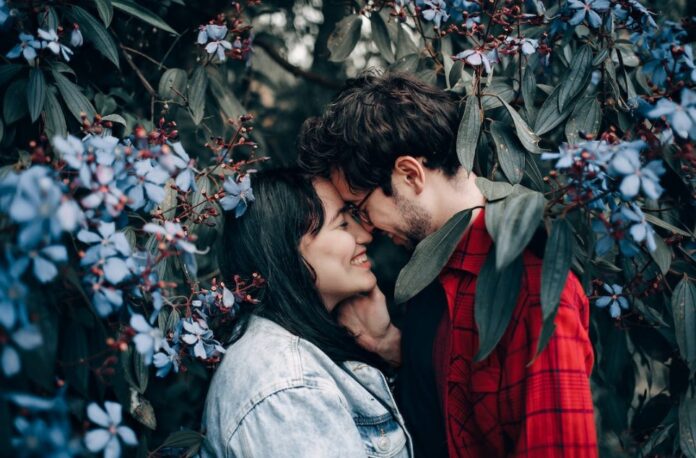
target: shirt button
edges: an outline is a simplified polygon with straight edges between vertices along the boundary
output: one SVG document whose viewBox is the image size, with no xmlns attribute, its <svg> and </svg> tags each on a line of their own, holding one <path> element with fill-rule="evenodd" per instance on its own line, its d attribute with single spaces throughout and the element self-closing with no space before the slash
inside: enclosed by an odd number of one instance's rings
<svg viewBox="0 0 696 458">
<path fill-rule="evenodd" d="M 389 450 L 391 443 L 390 439 L 386 436 L 382 436 L 377 439 L 377 448 L 381 451 L 385 451 Z"/>
</svg>

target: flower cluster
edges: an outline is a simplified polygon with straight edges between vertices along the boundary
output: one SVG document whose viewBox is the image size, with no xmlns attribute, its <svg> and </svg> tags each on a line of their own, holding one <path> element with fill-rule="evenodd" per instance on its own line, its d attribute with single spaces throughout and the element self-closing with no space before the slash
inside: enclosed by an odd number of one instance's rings
<svg viewBox="0 0 696 458">
<path fill-rule="evenodd" d="M 19 34 L 19 43 L 12 48 L 7 54 L 6 58 L 15 59 L 21 56 L 31 65 L 34 65 L 37 57 L 38 57 L 37 50 L 49 49 L 54 55 L 61 56 L 65 61 L 69 61 L 73 53 L 72 49 L 61 43 L 57 31 L 52 29 L 46 30 L 40 28 L 36 31 L 40 39 L 35 39 L 34 35 L 28 34 L 23 32 Z M 71 45 L 77 47 L 82 45 L 82 35 L 77 28 L 71 35 L 70 41 Z M 0 20 L 2 20 L 2 11 L 0 6 Z"/>
<path fill-rule="evenodd" d="M 680 104 L 674 101 L 666 98 L 661 98 L 657 101 L 656 105 L 646 112 L 646 116 L 650 119 L 664 119 L 673 132 L 683 139 L 687 139 L 696 140 L 696 92 L 688 88 L 684 88 L 681 93 L 681 97 Z"/>
<path fill-rule="evenodd" d="M 680 81 L 696 82 L 696 66 L 694 62 L 693 50 L 691 45 L 683 42 L 687 39 L 688 34 L 682 25 L 667 20 L 657 33 L 633 33 L 632 39 L 637 50 L 642 53 L 645 64 L 641 70 L 657 88 L 665 89 L 668 79 L 674 84 Z"/>
<path fill-rule="evenodd" d="M 640 196 L 646 199 L 658 199 L 664 190 L 659 181 L 665 170 L 661 160 L 655 160 L 643 162 L 641 153 L 648 147 L 644 141 L 624 141 L 613 144 L 603 141 L 585 141 L 576 145 L 562 144 L 557 153 L 544 153 L 541 159 L 556 161 L 554 166 L 556 170 L 562 171 L 567 181 L 565 188 L 565 200 L 587 207 L 593 214 L 592 228 L 598 238 L 594 249 L 599 256 L 608 252 L 618 243 L 622 255 L 630 257 L 635 256 L 639 252 L 638 245 L 643 244 L 652 252 L 656 249 L 654 231 L 637 203 Z"/>
</svg>

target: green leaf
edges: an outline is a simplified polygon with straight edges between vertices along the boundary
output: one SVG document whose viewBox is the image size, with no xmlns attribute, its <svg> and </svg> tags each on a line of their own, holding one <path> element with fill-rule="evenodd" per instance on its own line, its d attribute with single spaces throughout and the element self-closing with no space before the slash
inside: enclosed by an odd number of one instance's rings
<svg viewBox="0 0 696 458">
<path fill-rule="evenodd" d="M 73 20 L 78 23 L 83 33 L 86 40 L 92 43 L 97 50 L 117 67 L 120 68 L 119 61 L 118 49 L 114 40 L 110 34 L 100 22 L 84 9 L 78 6 L 71 6 L 70 15 Z"/>
<path fill-rule="evenodd" d="M 565 134 L 568 142 L 574 144 L 581 140 L 579 132 L 590 135 L 594 138 L 598 134 L 602 115 L 600 103 L 593 97 L 588 97 L 577 102 L 565 126 Z"/>
<path fill-rule="evenodd" d="M 544 196 L 540 193 L 531 191 L 523 194 L 508 196 L 503 218 L 504 224 L 500 226 L 498 236 L 495 240 L 496 260 L 496 267 L 500 270 L 517 258 L 524 250 L 534 234 L 543 215 L 544 205 Z"/>
<path fill-rule="evenodd" d="M 8 64 L 3 63 L 3 65 L 0 65 L 0 87 L 6 83 L 16 76 L 24 67 L 24 66 L 17 64 L 12 63 Z"/>
<path fill-rule="evenodd" d="M 602 48 L 593 59 L 592 62 L 592 67 L 596 67 L 602 64 L 606 59 L 609 55 L 609 50 L 605 48 Z"/>
<path fill-rule="evenodd" d="M 117 114 L 110 114 L 102 117 L 102 121 L 109 121 L 111 122 L 120 124 L 124 126 L 127 126 L 127 122 L 121 115 Z"/>
<path fill-rule="evenodd" d="M 185 94 L 187 82 L 187 75 L 184 69 L 177 68 L 170 68 L 165 71 L 160 79 L 158 87 L 158 93 L 161 98 L 167 100 L 174 100 L 181 101 L 181 95 Z"/>
<path fill-rule="evenodd" d="M 346 17 L 337 23 L 336 27 L 329 37 L 327 42 L 327 46 L 330 52 L 330 56 L 329 60 L 333 62 L 340 62 L 345 60 L 353 50 L 359 41 L 361 32 L 362 20 L 360 15 L 354 14 Z"/>
<path fill-rule="evenodd" d="M 38 119 L 43 109 L 47 91 L 47 86 L 43 72 L 39 67 L 35 67 L 30 70 L 29 76 L 29 80 L 27 88 L 27 102 L 31 119 L 33 123 Z"/>
<path fill-rule="evenodd" d="M 587 86 L 587 80 L 592 71 L 592 50 L 589 45 L 585 45 L 576 52 L 570 64 L 570 74 L 562 80 L 558 95 L 558 108 L 559 112 L 563 112 L 566 107 L 568 102 L 583 91 Z"/>
<path fill-rule="evenodd" d="M 515 308 L 520 289 L 523 270 L 523 264 L 522 257 L 518 257 L 502 269 L 496 268 L 497 263 L 495 250 L 491 250 L 488 255 L 477 279 L 475 298 L 475 318 L 479 336 L 479 348 L 474 360 L 478 362 L 486 358 L 496 346 L 507 328 Z"/>
<path fill-rule="evenodd" d="M 75 72 L 70 66 L 63 62 L 59 61 L 53 61 L 49 63 L 50 69 L 50 70 L 54 70 L 59 72 L 62 73 L 67 73 L 76 76 Z"/>
<path fill-rule="evenodd" d="M 495 82 L 484 89 L 481 99 L 481 105 L 483 110 L 486 111 L 502 106 L 504 102 L 511 102 L 515 97 L 515 92 L 511 85 L 499 82 Z"/>
<path fill-rule="evenodd" d="M 169 26 L 165 21 L 149 10 L 129 0 L 111 0 L 113 7 L 133 16 L 155 27 L 175 35 L 179 35 L 176 31 Z"/>
<path fill-rule="evenodd" d="M 107 28 L 110 24 L 113 16 L 113 8 L 111 0 L 94 0 L 98 13 L 102 21 Z"/>
<path fill-rule="evenodd" d="M 536 79 L 534 74 L 534 70 L 531 65 L 527 65 L 524 72 L 522 86 L 522 94 L 524 102 L 525 107 L 529 113 L 534 110 L 534 101 L 536 97 Z"/>
<path fill-rule="evenodd" d="M 654 236 L 656 244 L 656 248 L 655 251 L 649 252 L 650 255 L 655 262 L 659 267 L 663 275 L 666 275 L 670 269 L 672 262 L 672 250 L 659 235 L 655 234 Z"/>
<path fill-rule="evenodd" d="M 569 116 L 572 111 L 572 104 L 567 103 L 563 112 L 558 109 L 558 100 L 561 84 L 555 88 L 544 102 L 539 110 L 535 121 L 534 130 L 536 134 L 540 136 L 550 131 L 559 125 Z"/>
<path fill-rule="evenodd" d="M 9 125 L 22 118 L 28 113 L 27 98 L 22 96 L 21 95 L 26 93 L 27 85 L 27 79 L 20 79 L 12 82 L 5 92 L 4 96 L 3 111 L 3 117 L 5 122 Z"/>
<path fill-rule="evenodd" d="M 393 71 L 399 71 L 409 73 L 415 72 L 418 66 L 419 62 L 419 54 L 410 54 L 399 58 L 393 63 L 388 68 Z"/>
<path fill-rule="evenodd" d="M 681 450 L 684 455 L 688 457 L 692 457 L 696 456 L 696 398 L 686 397 L 681 400 L 679 407 L 679 433 Z"/>
<path fill-rule="evenodd" d="M 525 169 L 525 152 L 518 143 L 517 139 L 512 136 L 510 127 L 498 121 L 493 121 L 490 125 L 490 131 L 497 153 L 498 160 L 505 175 L 511 183 L 518 183 L 522 180 Z"/>
<path fill-rule="evenodd" d="M 550 234 L 546 244 L 542 266 L 540 298 L 543 318 L 545 320 L 552 315 L 559 305 L 560 296 L 563 290 L 573 259 L 573 247 L 574 243 L 573 230 L 566 219 L 558 219 L 553 221 Z"/>
<path fill-rule="evenodd" d="M 538 145 L 540 139 L 530 128 L 517 111 L 504 100 L 501 97 L 503 104 L 512 118 L 514 123 L 517 136 L 525 149 L 532 153 L 539 153 L 540 151 Z"/>
<path fill-rule="evenodd" d="M 398 33 L 397 31 L 396 50 L 396 59 L 398 60 L 406 56 L 414 54 L 418 55 L 420 51 L 419 47 L 414 43 L 410 35 L 408 34 L 404 25 L 397 25 Z"/>
<path fill-rule="evenodd" d="M 543 351 L 548 344 L 556 329 L 555 318 L 558 311 L 558 306 L 553 311 L 550 316 L 543 320 L 542 329 L 541 329 L 534 358 L 529 362 L 527 366 L 531 366 L 535 362 L 538 357 Z"/>
<path fill-rule="evenodd" d="M 67 135 L 67 128 L 63 110 L 57 98 L 55 87 L 51 86 L 47 90 L 46 99 L 44 105 L 44 114 L 45 130 L 49 138 L 58 135 L 63 136 Z"/>
<path fill-rule="evenodd" d="M 692 372 L 696 370 L 696 287 L 693 283 L 689 281 L 688 276 L 685 274 L 682 280 L 678 283 L 673 292 L 671 300 L 672 311 L 675 325 L 675 332 L 679 349 L 682 356 L 687 363 Z"/>
<path fill-rule="evenodd" d="M 403 303 L 414 297 L 436 278 L 455 250 L 471 218 L 471 210 L 469 209 L 457 213 L 438 230 L 424 239 L 417 245 L 409 262 L 400 272 L 396 282 L 394 299 L 397 304 Z"/>
<path fill-rule="evenodd" d="M 682 229 L 680 229 L 673 225 L 657 217 L 650 213 L 645 212 L 645 216 L 646 220 L 650 223 L 668 230 L 674 233 L 679 234 L 686 237 L 693 237 L 692 234 Z"/>
<path fill-rule="evenodd" d="M 188 86 L 188 102 L 193 121 L 195 125 L 199 125 L 204 117 L 205 109 L 205 96 L 208 83 L 207 75 L 203 66 L 196 66 Z"/>
<path fill-rule="evenodd" d="M 392 46 L 387 27 L 380 13 L 376 11 L 371 14 L 370 18 L 372 37 L 374 42 L 383 58 L 390 64 L 395 61 L 395 55 Z"/>
<path fill-rule="evenodd" d="M 218 69 L 212 66 L 207 67 L 208 82 L 212 93 L 224 115 L 228 119 L 235 119 L 244 114 L 245 114 L 246 110 L 224 83 Z"/>
<path fill-rule="evenodd" d="M 57 30 L 59 24 L 59 20 L 58 15 L 55 9 L 51 6 L 47 6 L 43 11 L 39 12 L 38 17 L 40 23 L 40 27 L 47 30 Z"/>
<path fill-rule="evenodd" d="M 145 359 L 143 355 L 136 350 L 132 352 L 133 357 L 133 361 L 135 380 L 138 386 L 138 393 L 144 394 L 147 388 L 148 383 L 149 379 L 149 368 L 145 363 Z"/>
<path fill-rule="evenodd" d="M 77 120 L 80 121 L 82 113 L 86 114 L 87 117 L 91 122 L 96 114 L 96 111 L 89 100 L 84 96 L 79 86 L 77 86 L 60 73 L 55 70 L 51 72 L 57 87 L 68 109 Z"/>
<path fill-rule="evenodd" d="M 456 142 L 456 149 L 459 161 L 463 168 L 468 171 L 472 171 L 482 122 L 482 116 L 477 97 L 473 96 L 467 97 L 463 116 L 460 122 Z"/>
<path fill-rule="evenodd" d="M 200 432 L 189 430 L 185 431 L 178 431 L 169 435 L 161 445 L 162 448 L 168 447 L 175 448 L 187 448 L 202 443 L 204 436 Z"/>
<path fill-rule="evenodd" d="M 476 185 L 482 193 L 488 202 L 492 202 L 503 199 L 512 193 L 513 189 L 512 185 L 506 182 L 495 182 L 482 177 L 476 177 L 475 182 Z"/>
<path fill-rule="evenodd" d="M 667 440 L 671 434 L 676 424 L 673 423 L 663 428 L 659 427 L 653 432 L 648 440 L 641 444 L 640 456 L 643 457 L 654 456 L 656 448 Z"/>
</svg>

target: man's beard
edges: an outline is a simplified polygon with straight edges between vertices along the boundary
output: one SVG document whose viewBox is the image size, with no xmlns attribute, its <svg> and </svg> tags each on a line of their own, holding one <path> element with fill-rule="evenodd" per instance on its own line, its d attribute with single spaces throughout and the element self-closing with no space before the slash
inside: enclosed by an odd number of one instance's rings
<svg viewBox="0 0 696 458">
<path fill-rule="evenodd" d="M 431 215 L 425 209 L 402 197 L 394 191 L 393 195 L 397 209 L 403 218 L 404 226 L 400 229 L 407 238 L 408 248 L 412 249 L 422 240 L 428 235 L 431 225 Z"/>
</svg>

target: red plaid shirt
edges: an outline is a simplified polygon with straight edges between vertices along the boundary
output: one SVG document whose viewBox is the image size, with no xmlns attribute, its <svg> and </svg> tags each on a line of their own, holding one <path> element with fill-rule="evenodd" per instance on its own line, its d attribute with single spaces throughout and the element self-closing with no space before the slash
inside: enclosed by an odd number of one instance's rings
<svg viewBox="0 0 696 458">
<path fill-rule="evenodd" d="M 446 294 L 449 308 L 449 317 L 441 324 L 434 350 L 445 415 L 450 457 L 596 457 L 598 453 L 589 378 L 593 362 L 593 352 L 588 333 L 589 302 L 577 278 L 570 273 L 563 290 L 555 323 L 557 327 L 547 347 L 531 366 L 527 366 L 534 356 L 542 325 L 540 294 L 541 260 L 527 250 L 523 253 L 524 271 L 521 289 L 511 322 L 496 349 L 483 361 L 474 364 L 473 358 L 478 349 L 479 341 L 474 316 L 474 301 L 477 277 L 494 242 L 486 231 L 484 215 L 482 210 L 465 234 L 439 277 Z"/>
</svg>

